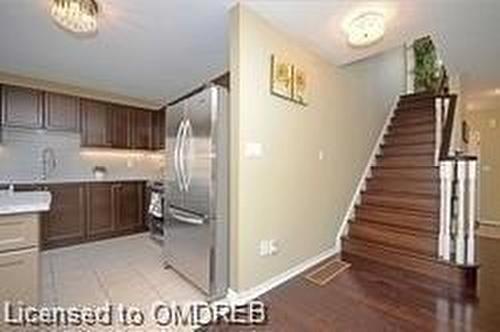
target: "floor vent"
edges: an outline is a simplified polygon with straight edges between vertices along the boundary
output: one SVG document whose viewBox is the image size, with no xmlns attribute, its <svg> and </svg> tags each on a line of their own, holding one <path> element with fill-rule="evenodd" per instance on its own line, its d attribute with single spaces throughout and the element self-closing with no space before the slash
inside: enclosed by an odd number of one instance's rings
<svg viewBox="0 0 500 332">
<path fill-rule="evenodd" d="M 312 272 L 305 276 L 305 278 L 316 285 L 321 286 L 325 285 L 332 280 L 341 273 L 349 268 L 351 264 L 344 262 L 340 260 L 331 260 L 314 269 Z"/>
</svg>

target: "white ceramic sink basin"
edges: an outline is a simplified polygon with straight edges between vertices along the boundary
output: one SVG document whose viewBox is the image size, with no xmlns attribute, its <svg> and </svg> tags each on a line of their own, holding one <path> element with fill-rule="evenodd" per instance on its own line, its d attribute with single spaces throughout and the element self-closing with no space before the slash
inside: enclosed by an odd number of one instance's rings
<svg viewBox="0 0 500 332">
<path fill-rule="evenodd" d="M 15 192 L 11 194 L 7 192 L 0 192 L 0 215 L 16 214 L 25 213 L 33 213 L 47 211 L 50 209 L 51 199 L 52 201 L 51 193 L 46 191 L 37 191 L 35 192 Z"/>
</svg>

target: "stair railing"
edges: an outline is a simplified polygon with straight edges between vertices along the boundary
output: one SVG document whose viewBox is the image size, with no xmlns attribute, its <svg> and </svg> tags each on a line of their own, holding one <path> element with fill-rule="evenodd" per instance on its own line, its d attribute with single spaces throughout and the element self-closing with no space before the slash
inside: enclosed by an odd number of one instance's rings
<svg viewBox="0 0 500 332">
<path fill-rule="evenodd" d="M 468 266 L 476 264 L 475 243 L 476 214 L 477 204 L 477 181 L 478 161 L 477 157 L 457 154 L 453 155 L 450 152 L 453 134 L 457 96 L 452 94 L 443 93 L 436 96 L 435 108 L 436 120 L 436 149 L 435 160 L 440 172 L 440 200 L 438 257 L 442 260 L 460 265 Z"/>
</svg>

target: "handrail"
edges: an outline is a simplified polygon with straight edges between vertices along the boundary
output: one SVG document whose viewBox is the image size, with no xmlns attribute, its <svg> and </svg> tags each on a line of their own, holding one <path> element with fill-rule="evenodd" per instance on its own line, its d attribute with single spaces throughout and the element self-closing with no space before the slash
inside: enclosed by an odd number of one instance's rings
<svg viewBox="0 0 500 332">
<path fill-rule="evenodd" d="M 454 126 L 457 103 L 457 95 L 442 91 L 444 93 L 435 95 L 436 129 L 436 166 L 439 166 L 440 174 L 440 214 L 438 250 L 438 256 L 442 260 L 463 266 L 472 266 L 476 265 L 475 233 L 477 209 L 477 181 L 478 157 L 469 155 L 451 153 Z"/>
</svg>

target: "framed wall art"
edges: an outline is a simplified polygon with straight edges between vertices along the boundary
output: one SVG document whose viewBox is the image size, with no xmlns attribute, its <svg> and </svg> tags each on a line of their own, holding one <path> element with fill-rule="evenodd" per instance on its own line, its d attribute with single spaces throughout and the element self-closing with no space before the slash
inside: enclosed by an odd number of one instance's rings
<svg viewBox="0 0 500 332">
<path fill-rule="evenodd" d="M 273 95 L 281 97 L 287 99 L 292 99 L 293 90 L 293 65 L 283 57 L 272 55 L 271 58 L 271 92 Z"/>
<path fill-rule="evenodd" d="M 293 66 L 293 76 L 292 93 L 292 97 L 293 101 L 303 105 L 307 105 L 308 98 L 307 94 L 308 90 L 307 79 L 307 75 L 305 71 L 297 66 Z"/>
</svg>

